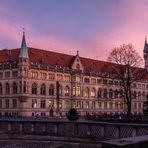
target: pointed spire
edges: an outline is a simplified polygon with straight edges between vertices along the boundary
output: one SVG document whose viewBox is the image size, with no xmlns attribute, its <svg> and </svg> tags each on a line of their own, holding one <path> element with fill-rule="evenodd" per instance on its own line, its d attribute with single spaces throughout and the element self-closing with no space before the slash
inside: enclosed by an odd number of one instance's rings
<svg viewBox="0 0 148 148">
<path fill-rule="evenodd" d="M 26 44 L 25 33 L 25 29 L 23 27 L 23 35 L 22 42 L 21 46 L 20 53 L 19 57 L 22 58 L 28 58 L 28 49 Z"/>
<path fill-rule="evenodd" d="M 148 51 L 148 46 L 147 41 L 147 37 L 145 35 L 145 42 L 144 47 L 144 51 Z"/>
<path fill-rule="evenodd" d="M 77 56 L 79 56 L 79 50 L 77 50 Z"/>
</svg>

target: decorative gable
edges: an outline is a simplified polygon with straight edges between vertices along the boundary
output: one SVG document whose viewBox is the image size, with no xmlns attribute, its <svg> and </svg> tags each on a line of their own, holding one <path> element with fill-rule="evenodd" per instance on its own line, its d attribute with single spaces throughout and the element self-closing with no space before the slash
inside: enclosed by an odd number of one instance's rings
<svg viewBox="0 0 148 148">
<path fill-rule="evenodd" d="M 79 52 L 77 50 L 77 54 L 74 59 L 74 60 L 71 65 L 71 69 L 75 70 L 79 70 L 84 71 L 84 68 L 82 64 L 81 60 L 79 56 Z"/>
</svg>

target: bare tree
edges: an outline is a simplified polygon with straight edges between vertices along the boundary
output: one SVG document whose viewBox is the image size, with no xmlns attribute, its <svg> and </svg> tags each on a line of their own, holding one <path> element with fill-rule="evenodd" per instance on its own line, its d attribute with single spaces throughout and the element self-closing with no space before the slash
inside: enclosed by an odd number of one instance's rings
<svg viewBox="0 0 148 148">
<path fill-rule="evenodd" d="M 114 78 L 119 80 L 121 84 L 121 95 L 120 95 L 124 101 L 125 104 L 127 108 L 127 114 L 130 118 L 131 114 L 131 111 L 132 101 L 135 97 L 135 96 L 132 90 L 133 83 L 140 80 L 144 79 L 146 73 L 145 69 L 139 67 L 143 65 L 143 61 L 142 59 L 134 49 L 132 45 L 130 44 L 126 45 L 124 44 L 119 47 L 115 47 L 111 52 L 108 58 L 108 61 L 114 64 L 107 64 L 110 65 L 110 71 L 114 76 Z"/>
</svg>

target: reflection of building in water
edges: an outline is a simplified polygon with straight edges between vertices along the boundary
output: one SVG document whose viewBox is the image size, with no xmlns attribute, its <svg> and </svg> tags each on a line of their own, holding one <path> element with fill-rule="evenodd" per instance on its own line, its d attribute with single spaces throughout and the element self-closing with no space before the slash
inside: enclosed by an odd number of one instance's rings
<svg viewBox="0 0 148 148">
<path fill-rule="evenodd" d="M 25 34 L 23 34 L 22 44 L 20 49 L 15 49 L 9 50 L 5 49 L 0 51 L 0 111 L 2 115 L 7 115 L 11 114 L 16 115 L 29 116 L 37 114 L 40 115 L 49 115 L 56 110 L 56 82 L 59 81 L 59 106 L 60 112 L 64 115 L 72 107 L 77 108 L 78 112 L 83 115 L 87 112 L 91 113 L 106 112 L 125 112 L 125 105 L 123 99 L 120 98 L 120 94 L 118 93 L 121 88 L 120 81 L 112 78 L 110 73 L 105 72 L 101 72 L 102 67 L 108 62 L 101 61 L 80 57 L 79 52 L 74 56 L 60 53 L 33 48 L 26 47 Z M 132 103 L 132 112 L 142 112 L 143 108 L 143 102 L 148 91 L 148 85 L 147 80 L 133 83 L 133 93 L 135 94 L 135 98 Z M 148 49 L 147 43 L 145 43 L 144 54 L 146 69 L 148 68 Z M 109 65 L 112 63 L 107 63 Z"/>
</svg>

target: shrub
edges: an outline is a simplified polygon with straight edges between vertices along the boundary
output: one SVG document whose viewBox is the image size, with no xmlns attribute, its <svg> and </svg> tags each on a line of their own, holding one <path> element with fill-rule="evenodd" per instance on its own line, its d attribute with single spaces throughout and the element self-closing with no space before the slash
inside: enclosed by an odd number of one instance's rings
<svg viewBox="0 0 148 148">
<path fill-rule="evenodd" d="M 67 116 L 69 120 L 78 120 L 79 116 L 75 108 L 71 108 L 69 111 Z"/>
</svg>

